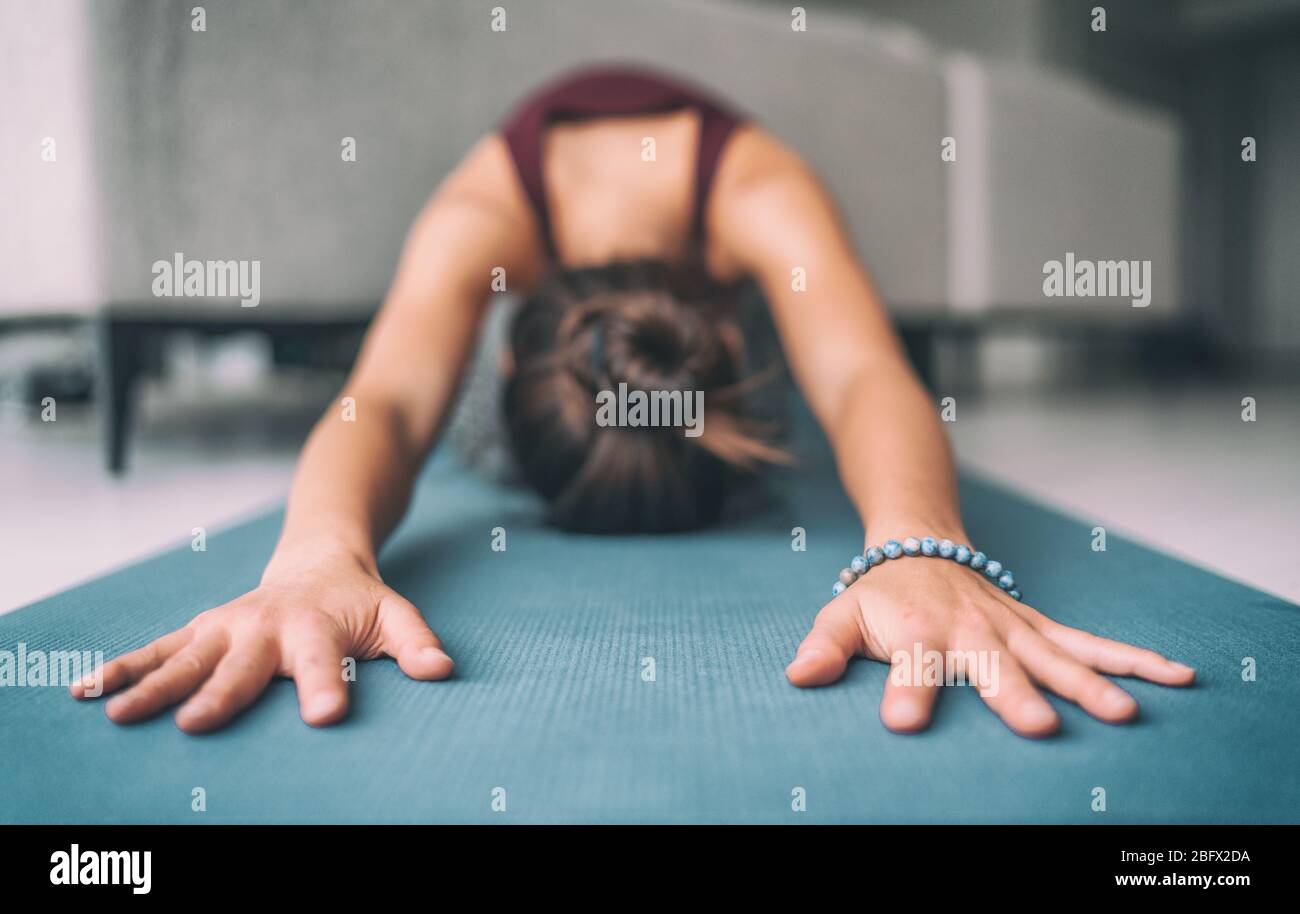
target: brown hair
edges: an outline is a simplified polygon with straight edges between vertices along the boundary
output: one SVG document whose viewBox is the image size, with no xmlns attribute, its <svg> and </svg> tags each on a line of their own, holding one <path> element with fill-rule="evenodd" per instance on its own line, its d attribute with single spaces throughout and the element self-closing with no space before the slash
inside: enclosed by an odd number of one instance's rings
<svg viewBox="0 0 1300 914">
<path fill-rule="evenodd" d="M 761 428 L 743 415 L 742 398 L 751 381 L 739 378 L 744 351 L 738 327 L 717 303 L 711 287 L 692 274 L 676 272 L 660 262 L 640 261 L 558 272 L 522 305 L 509 334 L 514 368 L 505 388 L 504 407 L 512 448 L 524 479 L 548 501 L 550 521 L 565 529 L 598 533 L 678 531 L 703 526 L 718 517 L 735 473 L 755 469 L 762 462 L 785 461 L 784 453 L 764 440 Z M 596 420 L 598 391 L 616 390 L 621 382 L 631 391 L 703 391 L 703 434 L 689 438 L 677 427 L 602 427 Z"/>
</svg>

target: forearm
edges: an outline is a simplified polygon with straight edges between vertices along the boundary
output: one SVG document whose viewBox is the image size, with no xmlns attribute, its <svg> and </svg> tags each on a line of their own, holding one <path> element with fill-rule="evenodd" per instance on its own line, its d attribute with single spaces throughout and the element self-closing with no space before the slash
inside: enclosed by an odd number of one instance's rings
<svg viewBox="0 0 1300 914">
<path fill-rule="evenodd" d="M 930 535 L 958 540 L 966 539 L 959 508 L 955 467 L 949 442 L 927 393 L 902 360 L 889 359 L 864 372 L 851 386 L 834 418 L 827 424 L 841 480 L 861 517 L 868 541 L 877 544 L 889 538 Z"/>
<path fill-rule="evenodd" d="M 373 571 L 378 547 L 400 520 L 407 505 L 414 480 L 423 461 L 425 449 L 404 430 L 398 409 L 386 403 L 361 397 L 355 405 L 355 421 L 344 420 L 341 404 L 334 402 L 314 427 L 302 453 L 289 497 L 284 528 L 267 572 L 294 562 L 304 553 L 339 551 L 349 554 Z"/>
</svg>

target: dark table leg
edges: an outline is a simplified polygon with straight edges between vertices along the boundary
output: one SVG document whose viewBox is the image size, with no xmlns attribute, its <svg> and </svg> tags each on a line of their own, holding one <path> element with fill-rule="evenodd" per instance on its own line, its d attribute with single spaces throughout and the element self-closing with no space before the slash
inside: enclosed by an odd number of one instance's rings
<svg viewBox="0 0 1300 914">
<path fill-rule="evenodd" d="M 935 333 L 931 329 L 911 328 L 901 328 L 900 334 L 905 349 L 913 365 L 923 384 L 933 392 L 936 383 L 933 354 Z"/>
<path fill-rule="evenodd" d="M 139 367 L 136 348 L 137 338 L 131 326 L 108 317 L 101 323 L 101 393 L 104 399 L 104 450 L 107 469 L 114 475 L 120 475 L 125 467 L 126 442 L 131 418 L 131 402 L 135 380 Z"/>
</svg>

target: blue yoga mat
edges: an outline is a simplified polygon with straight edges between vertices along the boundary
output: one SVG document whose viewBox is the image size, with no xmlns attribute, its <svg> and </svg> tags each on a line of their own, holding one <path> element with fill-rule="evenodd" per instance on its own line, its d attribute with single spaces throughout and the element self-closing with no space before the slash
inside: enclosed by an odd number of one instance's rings
<svg viewBox="0 0 1300 914">
<path fill-rule="evenodd" d="M 530 495 L 484 484 L 448 460 L 437 460 L 421 480 L 412 510 L 381 558 L 386 581 L 419 605 L 458 662 L 452 681 L 413 683 L 388 660 L 361 665 L 347 721 L 316 731 L 299 722 L 293 684 L 279 680 L 234 726 L 207 736 L 187 737 L 167 715 L 125 729 L 106 720 L 100 703 L 74 703 L 61 688 L 0 688 L 0 822 L 1300 822 L 1300 608 L 1111 535 L 1106 552 L 1092 552 L 1090 528 L 973 478 L 963 480 L 963 508 L 974 541 L 1015 568 L 1031 602 L 1065 623 L 1155 649 L 1198 667 L 1199 683 L 1186 691 L 1127 681 L 1143 710 L 1133 726 L 1108 727 L 1058 699 L 1064 727 L 1057 738 L 1029 742 L 1010 733 L 969 688 L 945 689 L 931 730 L 911 737 L 887 733 L 876 714 L 887 667 L 861 660 L 839 685 L 804 692 L 788 685 L 782 673 L 838 570 L 861 539 L 857 522 L 825 459 L 774 479 L 767 501 L 710 531 L 663 537 L 582 537 L 546 528 Z M 206 552 L 177 549 L 0 618 L 0 649 L 126 651 L 255 586 L 282 521 L 278 511 L 209 538 Z M 507 551 L 491 551 L 491 529 L 507 529 Z M 791 528 L 807 530 L 807 551 L 791 550 Z M 1243 681 L 1242 662 L 1254 657 L 1257 679 Z M 196 787 L 204 789 L 206 812 L 191 809 Z M 1106 810 L 1092 809 L 1098 787 L 1105 790 Z M 645 682 L 646 658 L 653 658 L 655 677 Z"/>
</svg>

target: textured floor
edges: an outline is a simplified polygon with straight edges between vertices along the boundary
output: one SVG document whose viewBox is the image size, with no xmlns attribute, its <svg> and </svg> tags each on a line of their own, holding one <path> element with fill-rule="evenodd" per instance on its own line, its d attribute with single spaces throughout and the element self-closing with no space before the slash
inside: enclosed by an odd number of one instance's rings
<svg viewBox="0 0 1300 914">
<path fill-rule="evenodd" d="M 961 403 L 957 421 L 947 426 L 964 465 L 1094 524 L 1098 524 L 1294 602 L 1300 602 L 1300 569 L 1292 550 L 1300 508 L 1300 396 L 1291 388 L 1256 384 L 1246 389 L 1207 386 L 1143 392 L 1140 383 L 1121 391 L 999 392 Z M 98 427 L 92 416 L 64 410 L 55 424 L 35 423 L 0 413 L 0 479 L 6 493 L 0 539 L 5 574 L 0 575 L 0 614 L 186 540 L 195 525 L 213 530 L 276 503 L 286 493 L 296 452 L 317 407 L 332 393 L 279 382 L 275 399 L 224 394 L 215 383 L 145 398 L 126 477 L 113 480 L 102 470 Z M 1250 424 L 1240 422 L 1240 395 L 1256 395 L 1260 421 Z M 1250 548 L 1224 548 L 1231 543 L 1250 543 Z"/>
<path fill-rule="evenodd" d="M 779 484 L 778 499 L 711 533 L 659 538 L 572 537 L 540 527 L 528 498 L 483 486 L 441 463 L 425 478 L 412 513 L 382 558 L 385 579 L 421 607 L 458 661 L 456 678 L 444 683 L 411 683 L 388 661 L 362 665 L 350 718 L 338 728 L 314 731 L 299 722 L 291 683 L 279 682 L 235 726 L 211 736 L 187 737 L 165 716 L 127 729 L 112 725 L 95 705 L 74 703 L 59 687 L 0 690 L 0 821 L 349 821 L 567 821 L 970 822 L 1300 821 L 1300 781 L 1294 761 L 1300 742 L 1300 609 L 1112 536 L 1107 553 L 1091 552 L 1089 528 L 968 478 L 963 490 L 970 529 L 979 546 L 1012 562 L 1035 602 L 1065 622 L 1164 651 L 1200 668 L 1201 684 L 1183 692 L 1134 682 L 1144 716 L 1131 727 L 1108 727 L 1061 703 L 1063 733 L 1050 741 L 1030 742 L 1011 735 L 968 689 L 944 694 L 933 729 L 914 737 L 890 735 L 876 719 L 885 667 L 863 661 L 837 686 L 808 692 L 789 687 L 781 673 L 859 530 L 824 464 Z M 279 526 L 273 515 L 211 538 L 204 554 L 182 548 L 0 618 L 0 646 L 118 652 L 145 642 L 254 584 Z M 490 551 L 490 529 L 500 524 L 508 530 L 508 552 Z M 790 528 L 807 527 L 808 551 L 791 551 Z M 1258 680 L 1244 683 L 1239 672 L 1247 655 L 1257 662 Z M 196 787 L 206 790 L 207 812 L 190 811 Z M 1090 809 L 1096 787 L 1106 790 L 1106 813 Z M 806 790 L 807 812 L 791 812 L 791 796 Z M 645 658 L 654 658 L 655 681 L 644 681 Z"/>
</svg>

